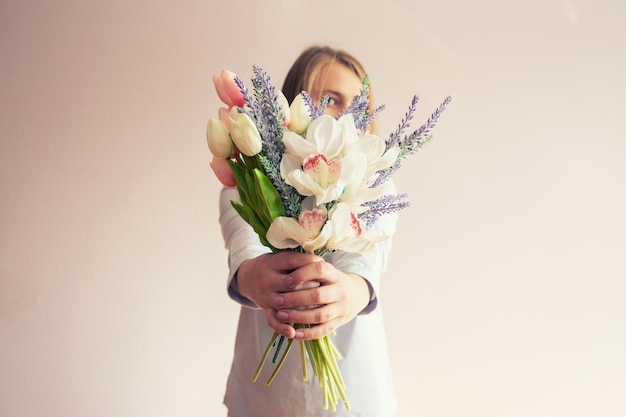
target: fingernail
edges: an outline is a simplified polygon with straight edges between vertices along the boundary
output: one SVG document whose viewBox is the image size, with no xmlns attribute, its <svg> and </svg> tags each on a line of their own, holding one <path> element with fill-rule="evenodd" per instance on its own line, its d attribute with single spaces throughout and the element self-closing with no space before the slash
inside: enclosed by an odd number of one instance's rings
<svg viewBox="0 0 626 417">
<path fill-rule="evenodd" d="M 290 287 L 293 284 L 294 280 L 292 276 L 290 275 L 284 279 L 284 282 L 283 282 L 286 287 Z"/>
<path fill-rule="evenodd" d="M 289 317 L 288 313 L 284 311 L 279 311 L 278 310 L 277 315 L 278 320 L 283 321 L 287 321 Z"/>
<path fill-rule="evenodd" d="M 283 305 L 285 301 L 283 296 L 276 296 L 273 300 L 273 302 L 275 306 L 279 306 Z"/>
<path fill-rule="evenodd" d="M 300 331 L 296 331 L 295 337 L 296 339 L 300 339 L 304 338 L 304 332 Z"/>
</svg>

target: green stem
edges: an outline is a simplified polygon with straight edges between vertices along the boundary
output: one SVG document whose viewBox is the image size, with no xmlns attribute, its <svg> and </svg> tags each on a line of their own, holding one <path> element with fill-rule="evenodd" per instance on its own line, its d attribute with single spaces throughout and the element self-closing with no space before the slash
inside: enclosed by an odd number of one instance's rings
<svg viewBox="0 0 626 417">
<path fill-rule="evenodd" d="M 280 351 L 285 338 L 285 336 L 281 335 L 281 337 L 280 337 L 277 345 L 276 350 L 272 359 L 272 363 L 275 363 Z"/>
<path fill-rule="evenodd" d="M 288 343 L 282 356 L 280 360 L 272 374 L 266 383 L 268 387 L 272 382 L 276 376 L 278 372 L 282 366 L 290 350 L 293 343 L 294 339 L 289 339 Z"/>
<path fill-rule="evenodd" d="M 266 360 L 269 355 L 270 350 L 279 334 L 275 332 L 271 340 L 267 346 L 265 351 L 260 362 L 254 375 L 252 381 L 256 382 L 258 378 Z"/>
<path fill-rule="evenodd" d="M 304 381 L 308 381 L 307 365 L 306 362 L 305 345 L 304 341 L 300 340 L 299 342 L 300 348 L 301 363 L 302 365 L 303 379 Z"/>
<path fill-rule="evenodd" d="M 304 381 L 308 381 L 308 376 L 306 358 L 308 356 L 314 375 L 318 380 L 323 396 L 324 409 L 330 408 L 334 412 L 339 402 L 339 397 L 343 400 L 346 410 L 350 411 L 350 408 L 345 390 L 346 390 L 346 385 L 341 374 L 337 361 L 341 356 L 329 336 L 325 336 L 320 339 L 304 341 L 299 341 L 303 376 Z M 292 346 L 294 339 L 289 339 L 287 344 L 281 357 L 270 377 L 266 383 L 269 386 L 274 380 L 282 366 Z M 260 363 L 253 378 L 253 382 L 257 380 L 270 352 L 280 334 L 275 332 L 264 353 Z M 294 324 L 294 328 L 306 328 L 311 326 L 300 324 Z"/>
</svg>

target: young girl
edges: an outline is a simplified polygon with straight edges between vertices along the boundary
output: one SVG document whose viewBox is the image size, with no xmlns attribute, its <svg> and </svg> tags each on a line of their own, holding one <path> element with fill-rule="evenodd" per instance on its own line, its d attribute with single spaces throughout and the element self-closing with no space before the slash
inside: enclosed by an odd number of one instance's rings
<svg viewBox="0 0 626 417">
<path fill-rule="evenodd" d="M 229 258 L 228 292 L 230 297 L 242 305 L 234 351 L 234 356 L 224 401 L 230 417 L 315 417 L 328 416 L 395 417 L 397 407 L 388 354 L 379 294 L 381 274 L 384 270 L 391 244 L 391 239 L 378 243 L 373 251 L 361 254 L 338 251 L 319 256 L 288 251 L 272 254 L 260 243 L 256 234 L 231 206 L 230 201 L 239 199 L 235 188 L 224 188 L 220 197 L 220 222 Z M 365 71 L 362 65 L 347 52 L 327 47 L 312 47 L 305 50 L 294 63 L 286 77 L 282 91 L 290 102 L 304 89 L 318 105 L 324 95 L 330 97 L 325 113 L 337 117 L 360 92 Z M 347 387 L 346 392 L 352 410 L 347 412 L 341 401 L 335 412 L 324 409 L 321 389 L 315 377 L 303 382 L 300 356 L 296 345 L 270 387 L 264 385 L 273 367 L 266 366 L 257 382 L 252 382 L 252 376 L 270 339 L 274 332 L 298 340 L 318 339 L 337 330 L 333 342 L 342 356 L 338 363 Z M 374 230 L 392 237 L 398 216 L 391 214 L 379 218 Z M 310 328 L 296 330 L 290 323 L 315 324 Z"/>
</svg>

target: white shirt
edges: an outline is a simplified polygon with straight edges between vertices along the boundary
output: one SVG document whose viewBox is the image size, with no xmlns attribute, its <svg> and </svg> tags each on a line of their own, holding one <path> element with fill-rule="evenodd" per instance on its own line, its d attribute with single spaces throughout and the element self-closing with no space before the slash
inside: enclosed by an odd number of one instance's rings
<svg viewBox="0 0 626 417">
<path fill-rule="evenodd" d="M 274 368 L 270 355 L 258 380 L 252 383 L 253 375 L 266 348 L 274 333 L 273 329 L 267 324 L 265 312 L 248 299 L 239 294 L 233 279 L 240 265 L 245 261 L 270 251 L 260 243 L 256 234 L 231 206 L 230 200 L 239 201 L 237 190 L 233 188 L 224 188 L 220 196 L 220 222 L 226 247 L 229 251 L 229 274 L 227 286 L 229 296 L 242 305 L 234 350 L 234 356 L 223 403 L 235 417 L 321 417 L 325 416 L 346 417 L 392 417 L 396 415 L 397 406 L 388 353 L 379 293 L 381 275 L 385 267 L 397 221 L 397 214 L 384 215 L 376 223 L 374 229 L 391 237 L 377 244 L 374 251 L 362 254 L 356 254 L 339 251 L 328 253 L 323 258 L 343 272 L 355 273 L 365 278 L 373 289 L 374 298 L 363 312 L 350 322 L 338 328 L 335 336 L 330 336 L 342 357 L 338 362 L 342 375 L 347 387 L 346 392 L 351 411 L 347 412 L 341 400 L 335 412 L 323 408 L 322 391 L 309 365 L 309 381 L 303 381 L 299 343 L 294 343 L 285 363 L 270 386 L 264 385 Z"/>
</svg>

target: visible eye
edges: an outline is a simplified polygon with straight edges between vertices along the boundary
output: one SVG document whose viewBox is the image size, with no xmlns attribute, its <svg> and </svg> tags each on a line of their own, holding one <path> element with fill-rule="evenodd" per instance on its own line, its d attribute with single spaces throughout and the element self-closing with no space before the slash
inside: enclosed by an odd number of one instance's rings
<svg viewBox="0 0 626 417">
<path fill-rule="evenodd" d="M 328 95 L 324 95 L 322 99 L 322 100 L 326 100 L 326 107 L 329 108 L 333 108 L 339 105 L 339 100 L 335 97 Z"/>
<path fill-rule="evenodd" d="M 334 117 L 337 117 L 344 109 L 344 101 L 341 96 L 339 96 L 336 94 L 328 94 L 324 96 L 328 101 L 325 109 L 325 113 Z"/>
</svg>

